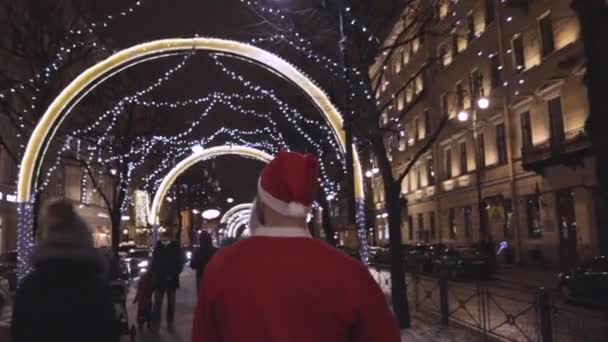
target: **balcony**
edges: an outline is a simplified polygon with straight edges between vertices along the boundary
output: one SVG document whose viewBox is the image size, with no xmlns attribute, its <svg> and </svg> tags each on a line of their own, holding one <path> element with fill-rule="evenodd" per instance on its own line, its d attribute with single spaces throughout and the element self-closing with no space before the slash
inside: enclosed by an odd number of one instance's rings
<svg viewBox="0 0 608 342">
<path fill-rule="evenodd" d="M 583 128 L 577 130 L 571 131 L 562 136 L 554 137 L 534 146 L 526 146 L 522 148 L 522 161 L 524 169 L 542 174 L 545 168 L 558 165 L 565 165 L 571 167 L 575 167 L 582 164 L 585 156 L 590 152 L 591 143 Z"/>
</svg>

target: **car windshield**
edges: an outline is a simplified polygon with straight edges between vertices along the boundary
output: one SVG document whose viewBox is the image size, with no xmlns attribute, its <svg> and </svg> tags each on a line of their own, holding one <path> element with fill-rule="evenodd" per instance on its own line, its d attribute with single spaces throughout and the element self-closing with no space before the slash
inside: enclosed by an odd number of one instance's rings
<svg viewBox="0 0 608 342">
<path fill-rule="evenodd" d="M 149 251 L 146 249 L 142 249 L 144 250 L 138 250 L 130 251 L 128 255 L 128 257 L 133 258 L 148 258 L 149 256 Z"/>
</svg>

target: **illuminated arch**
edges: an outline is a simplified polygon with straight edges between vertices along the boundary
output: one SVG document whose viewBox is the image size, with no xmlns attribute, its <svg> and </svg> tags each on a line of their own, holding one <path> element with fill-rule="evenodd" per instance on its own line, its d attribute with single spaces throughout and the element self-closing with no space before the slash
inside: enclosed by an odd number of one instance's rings
<svg viewBox="0 0 608 342">
<path fill-rule="evenodd" d="M 220 224 L 223 224 L 227 222 L 228 218 L 229 218 L 234 214 L 242 210 L 246 210 L 251 208 L 252 207 L 252 203 L 244 203 L 232 207 L 223 215 L 220 221 Z"/>
<path fill-rule="evenodd" d="M 232 216 L 230 221 L 227 224 L 226 232 L 228 237 L 236 237 L 236 230 L 241 224 L 248 223 L 250 219 L 250 213 L 248 212 L 240 212 L 237 214 Z"/>
<path fill-rule="evenodd" d="M 244 227 L 242 226 L 247 226 L 249 221 L 249 216 L 247 215 L 243 215 L 230 224 L 228 237 L 235 238 L 237 238 L 239 228 Z"/>
<path fill-rule="evenodd" d="M 68 85 L 53 101 L 36 126 L 28 142 L 21 164 L 18 182 L 18 203 L 30 203 L 35 182 L 47 149 L 59 126 L 67 115 L 90 91 L 110 77 L 130 67 L 152 59 L 199 50 L 235 56 L 260 65 L 290 82 L 306 94 L 324 117 L 338 141 L 342 154 L 346 149 L 346 141 L 342 117 L 324 92 L 311 80 L 296 68 L 275 54 L 245 43 L 215 38 L 201 38 L 158 40 L 137 45 L 113 55 L 86 70 Z M 363 199 L 363 181 L 360 162 L 355 149 L 353 161 L 355 184 L 355 195 L 359 200 Z"/>
<path fill-rule="evenodd" d="M 29 139 L 21 162 L 17 187 L 18 215 L 17 243 L 19 252 L 18 267 L 18 276 L 21 280 L 31 269 L 30 259 L 33 242 L 33 217 L 35 213 L 32 198 L 32 189 L 36 188 L 36 182 L 47 150 L 55 134 L 62 122 L 74 107 L 90 92 L 107 79 L 120 72 L 140 63 L 154 59 L 179 54 L 185 54 L 200 50 L 233 56 L 261 66 L 288 81 L 305 94 L 323 116 L 339 143 L 340 153 L 346 154 L 346 140 L 342 117 L 325 93 L 311 80 L 295 67 L 273 53 L 245 43 L 216 38 L 179 38 L 177 39 L 163 39 L 137 45 L 113 55 L 86 70 L 70 83 L 53 101 L 37 123 Z M 360 240 L 366 241 L 366 228 L 363 218 L 364 187 L 360 159 L 353 145 L 354 194 L 357 200 L 357 211 L 362 213 L 357 219 Z M 361 245 L 367 246 L 366 242 Z"/>
<path fill-rule="evenodd" d="M 268 163 L 274 158 L 269 154 L 263 151 L 253 148 L 243 146 L 225 145 L 205 149 L 202 153 L 194 154 L 183 160 L 174 167 L 164 178 L 156 192 L 153 200 L 149 214 L 149 223 L 154 226 L 159 224 L 159 215 L 163 200 L 166 196 L 169 190 L 179 176 L 196 164 L 205 160 L 224 155 L 237 155 L 261 161 L 261 162 Z"/>
</svg>

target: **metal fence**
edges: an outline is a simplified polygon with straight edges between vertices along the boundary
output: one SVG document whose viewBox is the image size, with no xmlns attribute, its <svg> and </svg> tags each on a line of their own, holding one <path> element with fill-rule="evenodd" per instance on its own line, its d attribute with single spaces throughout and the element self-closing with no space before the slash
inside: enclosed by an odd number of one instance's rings
<svg viewBox="0 0 608 342">
<path fill-rule="evenodd" d="M 528 290 L 505 287 L 494 284 L 490 286 L 479 282 L 465 283 L 449 281 L 445 278 L 437 278 L 409 273 L 406 277 L 408 296 L 411 309 L 431 319 L 435 319 L 444 324 L 458 324 L 479 332 L 488 340 L 535 342 L 593 342 L 608 341 L 608 314 L 596 313 L 559 303 L 558 296 L 543 289 Z M 390 294 L 390 271 L 373 267 L 371 273 L 386 294 Z"/>
</svg>

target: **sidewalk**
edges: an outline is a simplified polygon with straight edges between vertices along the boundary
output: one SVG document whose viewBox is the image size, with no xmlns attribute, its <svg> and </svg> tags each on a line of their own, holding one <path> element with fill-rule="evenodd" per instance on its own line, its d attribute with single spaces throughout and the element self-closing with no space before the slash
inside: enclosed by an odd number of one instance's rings
<svg viewBox="0 0 608 342">
<path fill-rule="evenodd" d="M 443 327 L 440 325 L 426 320 L 420 316 L 412 316 L 412 328 L 407 330 L 402 331 L 402 342 L 472 342 L 483 341 L 482 337 L 468 329 L 456 326 Z"/>
</svg>

